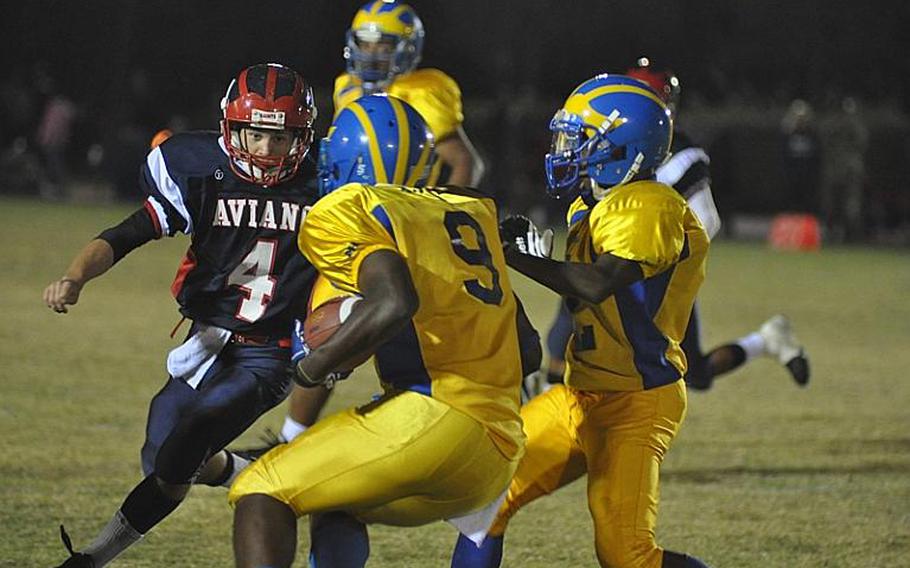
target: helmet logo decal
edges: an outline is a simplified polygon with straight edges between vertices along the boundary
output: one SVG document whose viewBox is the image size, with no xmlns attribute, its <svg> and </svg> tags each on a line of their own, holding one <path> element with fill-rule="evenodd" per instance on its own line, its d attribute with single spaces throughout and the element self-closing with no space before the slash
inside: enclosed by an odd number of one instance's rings
<svg viewBox="0 0 910 568">
<path fill-rule="evenodd" d="M 281 111 L 267 111 L 253 108 L 251 111 L 251 124 L 253 127 L 264 128 L 284 128 L 285 122 L 285 112 Z"/>
</svg>

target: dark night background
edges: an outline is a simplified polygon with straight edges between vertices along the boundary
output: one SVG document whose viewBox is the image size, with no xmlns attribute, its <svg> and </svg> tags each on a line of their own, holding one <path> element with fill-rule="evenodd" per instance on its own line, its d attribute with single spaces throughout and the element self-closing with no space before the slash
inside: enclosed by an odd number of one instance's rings
<svg viewBox="0 0 910 568">
<path fill-rule="evenodd" d="M 533 203 L 541 216 L 552 208 L 542 196 L 542 157 L 548 145 L 547 120 L 573 87 L 598 71 L 623 71 L 642 54 L 675 70 L 683 84 L 680 125 L 706 146 L 713 159 L 715 196 L 723 216 L 771 213 L 790 209 L 818 213 L 817 186 L 824 176 L 825 123 L 842 111 L 844 98 L 851 97 L 869 140 L 862 149 L 865 237 L 910 234 L 910 194 L 908 164 L 910 160 L 910 64 L 906 50 L 910 9 L 904 2 L 864 2 L 709 0 L 572 1 L 534 0 L 412 0 L 427 32 L 422 65 L 441 68 L 457 80 L 463 92 L 467 132 L 489 166 L 483 184 L 517 210 Z M 231 77 L 248 64 L 270 61 L 285 63 L 301 72 L 316 87 L 322 127 L 331 118 L 331 82 L 341 70 L 344 33 L 361 1 L 341 0 L 180 2 L 170 1 L 104 0 L 89 2 L 35 0 L 18 3 L 4 2 L 2 24 L 4 75 L 1 79 L 0 143 L 4 147 L 3 191 L 29 192 L 28 176 L 8 165 L 9 154 L 31 146 L 45 103 L 55 95 L 64 95 L 77 109 L 65 150 L 65 178 L 44 196 L 60 198 L 60 188 L 77 182 L 112 183 L 120 195 L 129 199 L 129 187 L 151 135 L 160 128 L 214 128 L 219 118 L 218 100 Z M 812 121 L 820 140 L 816 172 L 795 185 L 788 163 L 782 123 L 793 99 L 803 99 L 813 108 Z"/>
</svg>

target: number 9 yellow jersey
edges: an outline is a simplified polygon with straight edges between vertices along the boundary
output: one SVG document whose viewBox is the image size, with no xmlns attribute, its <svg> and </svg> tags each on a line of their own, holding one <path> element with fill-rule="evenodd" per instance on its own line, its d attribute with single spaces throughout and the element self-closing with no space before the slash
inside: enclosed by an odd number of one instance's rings
<svg viewBox="0 0 910 568">
<path fill-rule="evenodd" d="M 516 305 L 502 252 L 494 201 L 468 190 L 457 188 L 414 188 L 392 185 L 348 184 L 322 198 L 308 213 L 301 228 L 298 243 L 301 251 L 336 288 L 356 293 L 360 263 L 372 252 L 385 249 L 395 251 L 404 258 L 421 302 L 410 326 L 377 350 L 376 365 L 381 379 L 387 387 L 420 392 L 446 403 L 481 422 L 501 452 L 509 459 L 520 455 L 524 437 L 518 412 L 521 368 L 516 320 Z"/>
</svg>

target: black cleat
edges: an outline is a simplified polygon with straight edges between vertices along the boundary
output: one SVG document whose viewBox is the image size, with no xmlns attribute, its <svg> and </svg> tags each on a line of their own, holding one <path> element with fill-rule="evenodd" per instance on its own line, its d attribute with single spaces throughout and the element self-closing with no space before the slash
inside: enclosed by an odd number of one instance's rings
<svg viewBox="0 0 910 568">
<path fill-rule="evenodd" d="M 714 376 L 706 376 L 708 373 L 702 373 L 703 376 L 698 377 L 689 373 L 684 377 L 686 386 L 691 390 L 703 392 L 711 389 L 713 385 Z"/>
<path fill-rule="evenodd" d="M 793 333 L 789 319 L 783 315 L 775 315 L 764 323 L 759 329 L 759 333 L 765 341 L 766 350 L 768 354 L 778 359 L 779 363 L 787 368 L 795 382 L 800 386 L 806 386 L 810 377 L 808 361 L 804 348 L 798 341 Z"/>
<path fill-rule="evenodd" d="M 258 459 L 263 455 L 275 447 L 282 444 L 287 443 L 282 436 L 267 428 L 264 433 L 259 436 L 264 445 L 255 447 L 240 449 L 231 449 L 230 452 L 249 461 L 254 461 Z"/>
<path fill-rule="evenodd" d="M 71 556 L 65 561 L 56 568 L 95 568 L 95 564 L 90 555 L 74 551 L 70 537 L 66 532 L 63 525 L 60 525 L 60 534 L 64 545 L 67 549 Z"/>
<path fill-rule="evenodd" d="M 809 383 L 810 376 L 810 368 L 808 359 L 803 349 L 801 349 L 798 355 L 789 360 L 785 365 L 795 382 L 802 387 Z"/>
</svg>

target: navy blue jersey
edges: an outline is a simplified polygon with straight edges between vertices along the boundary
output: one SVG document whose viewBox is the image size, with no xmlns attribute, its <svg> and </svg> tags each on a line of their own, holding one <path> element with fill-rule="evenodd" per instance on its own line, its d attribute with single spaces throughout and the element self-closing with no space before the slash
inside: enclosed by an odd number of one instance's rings
<svg viewBox="0 0 910 568">
<path fill-rule="evenodd" d="M 316 274 L 315 269 L 297 250 L 297 232 L 307 211 L 317 198 L 314 164 L 308 159 L 293 179 L 272 187 L 264 187 L 242 180 L 232 172 L 223 140 L 217 132 L 178 133 L 150 152 L 141 170 L 140 183 L 148 197 L 145 205 L 160 235 L 171 236 L 180 233 L 191 235 L 191 244 L 171 288 L 183 315 L 193 320 L 225 328 L 246 335 L 285 337 L 289 334 L 293 316 L 304 314 L 306 301 Z"/>
</svg>

